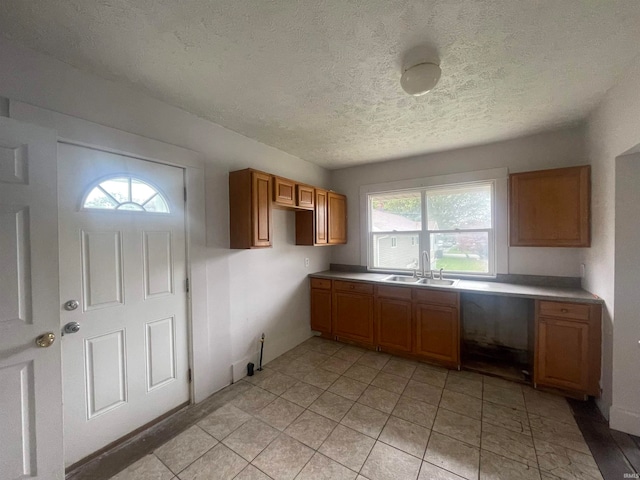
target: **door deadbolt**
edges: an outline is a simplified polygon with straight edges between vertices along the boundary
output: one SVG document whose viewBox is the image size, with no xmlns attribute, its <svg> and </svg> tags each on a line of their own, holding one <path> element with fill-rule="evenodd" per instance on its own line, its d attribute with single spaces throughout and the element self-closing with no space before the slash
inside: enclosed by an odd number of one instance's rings
<svg viewBox="0 0 640 480">
<path fill-rule="evenodd" d="M 80 329 L 80 324 L 77 322 L 68 322 L 63 328 L 63 334 L 70 334 L 77 333 Z"/>
<path fill-rule="evenodd" d="M 70 300 L 66 302 L 65 302 L 63 308 L 68 311 L 72 311 L 77 309 L 79 305 L 79 302 L 76 300 Z"/>
</svg>

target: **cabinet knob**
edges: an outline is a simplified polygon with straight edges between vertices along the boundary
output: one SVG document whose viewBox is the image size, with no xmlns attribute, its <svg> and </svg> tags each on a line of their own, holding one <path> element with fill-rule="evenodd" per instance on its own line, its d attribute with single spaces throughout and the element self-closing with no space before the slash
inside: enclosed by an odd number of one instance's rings
<svg viewBox="0 0 640 480">
<path fill-rule="evenodd" d="M 562 308 L 561 311 L 563 313 L 568 313 L 568 309 L 564 308 Z"/>
</svg>

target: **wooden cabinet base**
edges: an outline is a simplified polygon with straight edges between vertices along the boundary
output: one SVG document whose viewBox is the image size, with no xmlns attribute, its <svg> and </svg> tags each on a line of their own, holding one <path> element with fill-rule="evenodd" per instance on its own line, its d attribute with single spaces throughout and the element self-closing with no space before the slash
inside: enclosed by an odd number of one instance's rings
<svg viewBox="0 0 640 480">
<path fill-rule="evenodd" d="M 456 369 L 461 367 L 461 341 L 460 296 L 458 292 L 434 289 L 390 286 L 340 279 L 311 278 L 311 329 L 321 332 L 323 337 L 424 362 Z M 536 300 L 535 339 L 533 369 L 535 386 L 560 391 L 575 398 L 583 398 L 587 395 L 599 397 L 601 305 L 596 304 L 546 301 Z"/>
<path fill-rule="evenodd" d="M 536 306 L 536 338 L 534 368 L 534 381 L 536 385 L 550 387 L 578 394 L 600 396 L 599 382 L 600 376 L 601 307 L 597 305 L 582 305 L 564 302 L 537 301 Z"/>
<path fill-rule="evenodd" d="M 311 301 L 310 305 L 311 313 L 311 329 L 322 333 L 331 336 L 332 332 L 331 297 L 331 291 L 326 289 L 312 288 L 311 291 Z"/>
<path fill-rule="evenodd" d="M 410 300 L 406 300 L 390 298 L 376 298 L 375 305 L 375 330 L 376 344 L 381 348 L 390 349 L 396 352 L 407 353 L 412 353 L 412 348 L 413 329 L 412 320 L 412 304 Z"/>
<path fill-rule="evenodd" d="M 359 293 L 341 292 L 334 292 L 332 300 L 333 318 L 333 333 L 339 338 L 343 338 L 353 340 L 365 344 L 374 345 L 373 322 L 373 296 Z"/>
</svg>

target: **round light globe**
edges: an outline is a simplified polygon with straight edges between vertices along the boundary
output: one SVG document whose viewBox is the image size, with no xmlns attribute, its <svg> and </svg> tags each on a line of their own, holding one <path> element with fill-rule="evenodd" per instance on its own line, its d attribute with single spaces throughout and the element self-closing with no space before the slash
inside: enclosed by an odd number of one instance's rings
<svg viewBox="0 0 640 480">
<path fill-rule="evenodd" d="M 401 85 L 405 92 L 414 96 L 419 96 L 425 94 L 435 87 L 439 80 L 441 75 L 441 70 L 438 65 L 431 63 L 422 63 L 406 69 L 401 76 Z"/>
</svg>

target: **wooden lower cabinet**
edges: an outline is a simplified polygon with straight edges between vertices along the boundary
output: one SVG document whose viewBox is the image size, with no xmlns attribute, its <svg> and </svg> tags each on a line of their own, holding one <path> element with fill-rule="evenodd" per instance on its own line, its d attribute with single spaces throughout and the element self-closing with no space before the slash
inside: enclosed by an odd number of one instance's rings
<svg viewBox="0 0 640 480">
<path fill-rule="evenodd" d="M 432 289 L 375 285 L 364 282 L 311 278 L 311 328 L 331 337 L 351 341 L 366 347 L 376 347 L 389 352 L 437 363 L 453 368 L 460 368 L 460 295 L 456 292 Z M 599 396 L 601 337 L 601 305 L 537 300 L 535 317 L 534 382 L 536 386 L 552 387 L 576 394 Z"/>
<path fill-rule="evenodd" d="M 539 301 L 537 305 L 536 324 L 536 340 L 534 366 L 534 381 L 536 385 L 558 388 L 585 395 L 599 396 L 600 360 L 600 323 L 601 307 L 597 305 Z"/>
<path fill-rule="evenodd" d="M 332 303 L 331 299 L 332 295 L 330 290 L 326 290 L 313 288 L 311 290 L 310 308 L 311 314 L 311 329 L 326 334 L 332 334 L 332 316 L 331 307 Z"/>
<path fill-rule="evenodd" d="M 460 364 L 460 322 L 458 309 L 454 307 L 429 304 L 417 303 L 414 307 L 415 328 L 416 334 L 414 348 L 414 353 L 426 359 L 457 368 Z"/>
<path fill-rule="evenodd" d="M 375 303 L 375 317 L 376 343 L 382 349 L 397 352 L 412 353 L 412 348 L 413 331 L 412 322 L 412 305 L 411 301 L 391 298 L 381 298 L 377 297 Z"/>
<path fill-rule="evenodd" d="M 338 291 L 334 291 L 332 299 L 333 335 L 342 338 L 359 342 L 365 344 L 370 345 L 374 345 L 373 314 L 374 305 L 373 295 Z"/>
<path fill-rule="evenodd" d="M 315 331 L 321 332 L 323 336 L 330 337 L 332 333 L 332 281 L 328 279 L 312 278 L 310 281 L 310 305 L 311 329 Z"/>
</svg>

